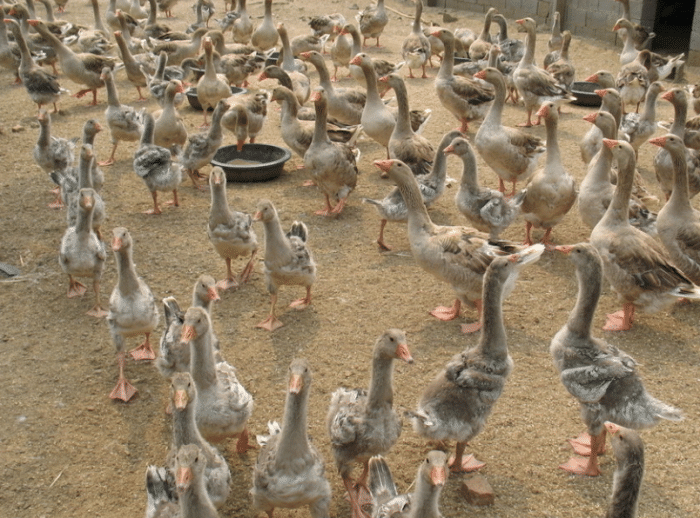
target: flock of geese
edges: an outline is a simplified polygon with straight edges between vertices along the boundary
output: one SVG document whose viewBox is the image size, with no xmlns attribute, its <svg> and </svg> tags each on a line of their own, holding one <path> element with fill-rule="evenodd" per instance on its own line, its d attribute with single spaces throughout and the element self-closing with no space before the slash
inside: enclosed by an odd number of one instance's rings
<svg viewBox="0 0 700 518">
<path fill-rule="evenodd" d="M 264 232 L 263 270 L 271 304 L 270 315 L 257 326 L 271 332 L 284 325 L 276 313 L 280 286 L 304 286 L 306 295 L 290 304 L 300 310 L 311 304 L 316 265 L 305 222 L 297 221 L 285 232 L 273 201 L 261 200 L 252 215 L 232 210 L 227 201 L 226 176 L 220 168 L 202 174 L 229 130 L 240 148 L 261 133 L 270 99 L 281 104 L 280 137 L 302 160 L 307 175 L 324 197 L 318 215 L 339 217 L 358 183 L 358 138 L 361 132 L 387 152 L 374 166 L 397 186 L 382 200 L 365 199 L 380 214 L 379 248 L 390 251 L 384 236 L 386 222 L 407 222 L 411 253 L 420 267 L 455 290 L 454 304 L 435 308 L 430 314 L 445 321 L 460 317 L 463 304 L 477 309 L 477 322 L 461 326 L 464 333 L 481 332 L 478 344 L 454 356 L 423 391 L 416 409 L 409 413 L 416 434 L 435 442 L 456 441 L 454 457 L 432 450 L 418 469 L 413 494 L 399 495 L 384 457 L 401 434 L 401 419 L 392 406 L 393 361 L 413 362 L 403 330 L 389 328 L 375 342 L 368 389 L 338 389 L 332 396 L 326 424 L 336 465 L 348 493 L 353 518 L 381 516 L 440 517 L 439 498 L 450 472 L 476 471 L 484 464 L 465 452 L 466 444 L 482 431 L 512 369 L 501 307 L 520 271 L 551 249 L 569 255 L 576 268 L 580 290 L 568 321 L 552 339 L 550 351 L 565 388 L 579 401 L 586 432 L 570 442 L 577 454 L 561 469 L 589 476 L 600 475 L 598 459 L 610 431 L 617 463 L 610 516 L 634 516 L 644 467 L 643 444 L 635 430 L 682 418 L 681 411 L 647 394 L 631 357 L 592 334 L 591 324 L 605 278 L 620 297 L 624 309 L 608 316 L 605 331 L 629 330 L 638 313 L 660 311 L 679 299 L 700 298 L 700 217 L 689 201 L 700 189 L 696 120 L 686 117 L 693 93 L 663 82 L 683 65 L 682 55 L 666 59 L 645 49 L 651 36 L 629 20 L 628 6 L 614 28 L 625 40 L 618 74 L 602 70 L 587 79 L 600 85 L 601 110 L 585 118 L 592 128 L 581 142 L 581 155 L 589 170 L 579 186 L 568 171 L 557 141 L 561 106 L 573 98 L 574 66 L 568 55 L 571 33 L 561 32 L 556 14 L 544 69 L 535 63 L 536 23 L 527 16 L 515 22 L 525 41 L 508 37 L 506 18 L 489 8 L 481 33 L 422 25 L 422 0 L 417 0 L 413 26 L 401 46 L 401 64 L 372 58 L 367 39 L 378 46 L 389 16 L 382 0 L 358 13 L 356 26 L 339 14 L 312 17 L 310 33 L 290 38 L 284 25 L 273 21 L 272 0 L 265 0 L 263 21 L 256 25 L 242 0 L 218 21 L 220 30 L 208 26 L 216 10 L 210 0 L 195 3 L 196 20 L 179 33 L 169 21 L 176 0 L 149 0 L 150 10 L 137 1 L 109 0 L 104 26 L 97 0 L 93 0 L 94 28 L 55 19 L 52 6 L 46 2 L 46 20 L 38 20 L 33 3 L 5 5 L 5 22 L 0 25 L 1 64 L 12 71 L 38 109 L 39 134 L 32 158 L 59 187 L 54 206 L 66 206 L 67 227 L 60 244 L 59 263 L 69 280 L 68 297 L 82 296 L 87 289 L 77 278 L 91 278 L 95 305 L 87 314 L 106 319 L 116 350 L 120 376 L 109 397 L 127 402 L 138 392 L 124 374 L 128 354 L 135 360 L 152 360 L 171 384 L 172 444 L 164 466 L 148 466 L 146 517 L 214 517 L 230 493 L 231 475 L 227 461 L 212 444 L 236 436 L 238 453 L 250 450 L 248 427 L 254 400 L 223 356 L 211 323 L 211 308 L 220 291 L 246 284 L 255 268 L 260 246 L 253 223 L 262 221 Z M 178 189 L 186 172 L 195 188 L 211 190 L 207 235 L 227 267 L 222 281 L 204 274 L 195 281 L 190 309 L 182 310 L 173 296 L 162 300 L 165 324 L 157 355 L 150 338 L 160 322 L 159 303 L 134 266 L 132 237 L 126 227 L 113 228 L 111 242 L 119 278 L 105 307 L 101 298 L 101 279 L 108 253 L 101 237 L 106 207 L 100 193 L 106 168 L 120 158 L 119 142 L 139 142 L 132 166 L 153 197 L 152 214 L 162 214 L 158 192 L 173 192 L 172 205 L 179 206 Z M 312 377 L 310 362 L 297 358 L 290 364 L 283 423 L 269 422 L 269 435 L 262 437 L 251 490 L 254 507 L 272 517 L 274 509 L 307 506 L 314 517 L 329 516 L 331 492 L 322 457 L 307 435 L 307 408 Z M 53 135 L 47 106 L 57 107 L 66 93 L 66 79 L 81 86 L 77 98 L 106 89 L 104 121 L 86 120 L 80 142 Z M 404 75 L 425 77 L 434 57 L 441 61 L 434 83 L 438 99 L 460 125 L 435 146 L 420 133 L 431 111 L 411 110 Z M 427 207 L 445 193 L 448 155 L 458 156 L 464 165 L 455 204 L 470 226 L 434 225 Z M 648 142 L 660 148 L 653 164 L 667 202 L 656 215 L 645 206 L 646 193 L 635 170 L 640 146 Z M 575 205 L 590 233 L 586 243 L 554 246 L 551 232 Z M 114 76 L 122 68 L 142 99 L 145 88 L 161 107 L 153 114 L 121 103 Z M 187 82 L 193 82 L 203 113 L 203 132 L 189 135 L 178 112 Z M 547 139 L 501 122 L 507 101 L 525 103 L 525 127 L 545 123 Z M 672 103 L 676 113 L 669 134 L 649 140 L 657 130 L 655 106 L 658 98 Z M 498 237 L 521 214 L 527 222 L 524 245 Z M 499 176 L 498 191 L 479 185 L 476 154 Z M 105 124 L 113 145 L 108 159 L 98 163 L 93 141 Z M 271 93 L 259 89 L 232 96 L 231 86 L 248 87 L 255 79 L 279 81 Z M 340 88 L 334 84 L 344 68 L 363 88 Z M 271 49 L 282 44 L 279 62 L 265 67 Z M 126 339 L 142 335 L 144 343 L 127 354 Z M 532 228 L 545 229 L 541 245 L 533 242 Z M 238 275 L 231 264 L 241 256 L 247 261 Z M 312 88 L 309 71 L 316 70 L 320 86 Z M 356 462 L 364 468 L 358 478 L 351 477 Z M 471 123 L 479 125 L 473 137 L 465 138 Z M 383 100 L 393 90 L 396 108 Z M 492 21 L 501 27 L 498 36 L 491 35 Z M 325 52 L 335 68 L 331 77 Z M 56 1 L 59 15 L 67 7 Z"/>
</svg>

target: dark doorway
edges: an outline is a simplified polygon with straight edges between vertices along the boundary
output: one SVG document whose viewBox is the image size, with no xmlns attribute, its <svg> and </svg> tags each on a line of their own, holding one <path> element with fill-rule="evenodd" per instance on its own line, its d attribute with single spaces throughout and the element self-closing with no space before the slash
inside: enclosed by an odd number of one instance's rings
<svg viewBox="0 0 700 518">
<path fill-rule="evenodd" d="M 653 51 L 675 54 L 689 51 L 692 24 L 695 11 L 695 0 L 659 0 L 657 4 L 653 31 L 657 34 L 652 43 Z"/>
</svg>

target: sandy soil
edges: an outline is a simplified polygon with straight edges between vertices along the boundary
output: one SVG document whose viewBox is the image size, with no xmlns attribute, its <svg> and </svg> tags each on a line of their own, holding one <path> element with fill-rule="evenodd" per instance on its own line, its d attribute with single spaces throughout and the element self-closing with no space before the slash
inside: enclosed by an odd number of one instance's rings
<svg viewBox="0 0 700 518">
<path fill-rule="evenodd" d="M 0 73 L 0 119 L 4 131 L 0 138 L 3 235 L 0 260 L 20 267 L 23 275 L 0 283 L 0 372 L 3 380 L 0 412 L 5 420 L 0 436 L 0 515 L 20 517 L 141 516 L 145 508 L 144 474 L 146 465 L 163 463 L 170 441 L 170 418 L 164 414 L 168 384 L 150 363 L 127 364 L 127 374 L 140 392 L 128 405 L 107 398 L 117 378 L 114 350 L 105 322 L 85 315 L 93 299 L 66 299 L 67 279 L 58 266 L 57 255 L 66 213 L 49 209 L 51 183 L 32 161 L 31 151 L 37 135 L 36 111 L 22 87 L 10 86 L 11 74 Z M 380 178 L 371 162 L 385 154 L 373 141 L 360 140 L 362 175 L 345 211 L 336 220 L 313 215 L 323 202 L 317 190 L 300 186 L 306 177 L 295 156 L 277 181 L 259 184 L 229 184 L 228 195 L 233 208 L 251 213 L 260 197 L 274 200 L 286 228 L 297 218 L 306 222 L 319 270 L 312 307 L 300 312 L 285 307 L 303 293 L 297 288 L 282 288 L 279 305 L 283 327 L 272 334 L 253 327 L 270 311 L 260 264 L 249 284 L 225 294 L 214 309 L 214 322 L 225 358 L 236 367 L 243 383 L 254 396 L 257 405 L 249 424 L 252 433 L 265 433 L 268 419 L 281 419 L 287 366 L 294 357 L 309 357 L 315 374 L 309 419 L 310 432 L 327 461 L 327 473 L 333 488 L 332 516 L 348 516 L 349 510 L 330 452 L 324 420 L 331 392 L 339 386 L 367 386 L 371 346 L 382 331 L 392 326 L 404 329 L 416 363 L 395 365 L 395 404 L 398 409 L 413 409 L 423 387 L 454 353 L 477 343 L 478 336 L 462 335 L 458 324 L 475 319 L 469 312 L 458 321 L 441 322 L 428 315 L 430 308 L 453 301 L 453 291 L 421 270 L 412 259 L 404 225 L 388 225 L 386 238 L 396 249 L 381 254 L 375 244 L 380 219 L 362 197 L 382 198 L 392 185 Z M 509 344 L 515 368 L 484 432 L 470 446 L 487 465 L 482 471 L 496 492 L 496 504 L 488 508 L 471 507 L 459 493 L 463 476 L 451 476 L 441 498 L 444 516 L 574 517 L 603 515 L 610 494 L 614 462 L 609 454 L 602 458 L 602 477 L 572 477 L 557 468 L 571 453 L 566 440 L 583 430 L 577 405 L 558 381 L 548 351 L 550 339 L 566 320 L 577 290 L 572 264 L 561 254 L 548 253 L 522 273 L 514 294 L 503 304 Z M 700 515 L 696 484 L 700 365 L 697 304 L 679 306 L 655 315 L 641 315 L 632 331 L 612 334 L 600 330 L 606 313 L 619 309 L 615 297 L 606 286 L 594 324 L 597 334 L 636 357 L 650 393 L 683 409 L 687 418 L 679 424 L 665 422 L 643 434 L 647 455 L 647 473 L 641 496 L 640 516 L 657 518 Z M 150 207 L 150 195 L 131 169 L 135 144 L 120 144 L 115 165 L 107 168 L 103 196 L 108 205 L 107 237 L 114 226 L 125 226 L 133 233 L 136 267 L 158 298 L 173 295 L 186 307 L 195 278 L 205 272 L 221 279 L 225 265 L 210 246 L 205 231 L 210 194 L 193 190 L 188 180 L 181 187 L 181 206 L 156 217 L 141 213 Z M 221 516 L 254 516 L 249 495 L 255 452 L 239 456 L 232 442 L 223 446 L 235 481 Z M 401 490 L 407 489 L 429 445 L 405 423 L 403 436 L 387 456 Z M 412 106 L 435 111 L 424 134 L 435 144 L 457 121 L 438 103 L 431 80 L 407 80 Z M 87 106 L 86 99 L 65 98 L 54 121 L 54 134 L 66 137 L 78 136 L 87 117 L 104 120 L 105 92 L 100 90 L 98 107 Z M 589 109 L 571 106 L 560 122 L 560 140 L 569 170 L 580 180 L 585 173 L 577 143 L 589 126 L 581 118 Z M 575 38 L 571 49 L 579 79 L 601 68 L 617 69 L 616 49 Z M 307 31 L 306 20 L 321 9 L 306 0 L 275 5 L 275 16 L 286 23 L 292 36 Z M 392 13 L 380 49 L 369 48 L 371 55 L 398 60 L 402 40 L 409 31 L 410 21 Z M 589 235 L 574 209 L 553 232 L 556 243 L 576 243 Z M 445 224 L 465 224 L 454 205 L 454 184 L 430 212 L 434 221 Z M 136 104 L 137 94 L 121 73 L 116 76 L 122 102 L 155 110 L 155 101 Z M 642 146 L 640 169 L 650 189 L 660 195 L 654 180 L 651 145 Z M 280 144 L 277 108 L 272 108 L 259 141 Z M 85 0 L 72 0 L 64 17 L 92 23 Z M 103 279 L 103 295 L 106 301 L 116 281 L 115 264 L 110 255 Z M 183 28 L 194 16 L 184 1 L 176 6 L 173 27 Z M 480 28 L 481 18 L 453 12 L 459 20 L 445 26 Z M 201 114 L 185 106 L 181 111 L 191 133 L 201 124 Z M 110 153 L 109 135 L 103 131 L 95 144 L 102 160 Z M 506 124 L 524 121 L 523 107 L 506 107 Z M 503 236 L 521 242 L 525 226 L 520 219 Z M 496 176 L 480 161 L 482 182 L 495 188 Z M 462 164 L 450 157 L 448 175 L 459 180 Z M 352 20 L 350 2 L 329 4 Z M 545 53 L 547 35 L 539 34 L 538 63 Z M 660 118 L 671 118 L 670 104 L 659 101 Z M 439 11 L 426 8 L 425 19 L 442 22 Z M 306 509 L 278 512 L 282 516 L 307 516 Z M 391 0 L 388 6 L 411 13 L 412 7 Z M 261 2 L 252 2 L 248 11 L 261 16 Z M 63 78 L 62 85 L 76 92 L 78 86 Z M 689 70 L 689 79 L 697 80 L 697 70 Z M 544 127 L 530 130 L 543 137 Z"/>
</svg>

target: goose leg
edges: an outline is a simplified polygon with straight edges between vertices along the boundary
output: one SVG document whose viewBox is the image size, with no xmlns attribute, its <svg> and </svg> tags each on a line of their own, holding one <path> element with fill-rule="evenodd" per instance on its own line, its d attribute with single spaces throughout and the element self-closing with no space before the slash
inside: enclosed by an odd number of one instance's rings
<svg viewBox="0 0 700 518">
<path fill-rule="evenodd" d="M 231 257 L 226 257 L 225 259 L 227 271 L 227 275 L 226 278 L 216 283 L 216 287 L 222 290 L 226 290 L 231 288 L 238 287 L 238 283 L 236 281 L 232 272 L 231 265 Z"/>
<path fill-rule="evenodd" d="M 391 249 L 384 241 L 384 229 L 387 222 L 387 220 L 386 219 L 382 219 L 380 223 L 380 229 L 379 236 L 377 240 L 377 243 L 381 249 L 381 250 L 386 251 L 390 251 Z"/>
<path fill-rule="evenodd" d="M 305 298 L 294 300 L 291 304 L 290 302 L 290 307 L 300 310 L 305 308 L 311 304 L 311 285 L 306 287 L 307 292 Z"/>
<path fill-rule="evenodd" d="M 461 306 L 461 302 L 459 299 L 455 299 L 452 307 L 439 306 L 429 313 L 440 320 L 447 321 L 452 320 L 458 317 L 460 312 Z"/>
<path fill-rule="evenodd" d="M 248 450 L 256 448 L 249 443 L 249 432 L 246 426 L 242 432 L 241 432 L 237 441 L 236 448 L 237 453 L 241 454 L 246 453 Z"/>
<path fill-rule="evenodd" d="M 450 458 L 448 463 L 452 472 L 470 472 L 475 471 L 485 466 L 485 463 L 478 461 L 472 454 L 465 456 L 463 455 L 467 442 L 457 442 L 455 456 Z"/>
<path fill-rule="evenodd" d="M 583 456 L 587 457 L 591 455 L 591 447 L 592 439 L 590 434 L 586 431 L 584 431 L 579 436 L 574 439 L 569 439 L 568 441 L 577 455 Z M 601 455 L 605 453 L 605 441 L 597 443 L 597 455 Z"/>
<path fill-rule="evenodd" d="M 117 384 L 108 397 L 112 399 L 120 399 L 127 403 L 137 392 L 137 389 L 126 380 L 124 373 L 125 355 L 123 351 L 119 351 L 117 354 L 117 359 L 119 367 L 119 378 Z"/>
<path fill-rule="evenodd" d="M 105 317 L 108 313 L 101 307 L 100 300 L 100 281 L 97 277 L 93 281 L 93 290 L 95 294 L 95 304 L 93 308 L 87 312 L 87 315 L 99 318 Z"/>
<path fill-rule="evenodd" d="M 330 201 L 328 196 L 326 193 L 325 198 L 325 208 L 321 210 L 316 211 L 315 213 L 316 215 L 329 216 L 331 213 L 333 209 L 330 204 Z"/>
<path fill-rule="evenodd" d="M 145 334 L 145 339 L 143 343 L 139 346 L 131 351 L 130 350 L 130 354 L 134 360 L 154 360 L 156 356 L 150 344 L 150 332 L 145 333 Z"/>
<path fill-rule="evenodd" d="M 602 431 L 598 436 L 591 436 L 590 447 L 590 455 L 588 460 L 581 458 L 573 457 L 566 463 L 561 465 L 560 468 L 571 473 L 590 476 L 597 476 L 601 474 L 598 463 L 598 452 L 601 446 L 605 443 L 606 430 L 604 427 Z"/>
<path fill-rule="evenodd" d="M 152 191 L 154 192 L 151 192 L 153 200 L 153 205 L 154 203 L 153 209 L 148 210 L 143 212 L 145 213 L 144 214 L 154 215 L 158 215 L 162 213 L 162 212 L 158 204 L 157 195 L 157 191 Z"/>
<path fill-rule="evenodd" d="M 98 163 L 98 165 L 102 166 L 106 166 L 114 164 L 115 160 L 115 158 L 114 160 L 116 150 L 118 145 L 118 141 L 113 142 L 113 146 L 110 157 L 106 160 Z"/>
<path fill-rule="evenodd" d="M 608 314 L 606 323 L 603 328 L 603 330 L 610 331 L 622 331 L 631 329 L 634 320 L 635 308 L 634 304 L 630 303 L 625 303 L 622 310 L 611 314 Z"/>
<path fill-rule="evenodd" d="M 345 487 L 347 491 L 351 506 L 351 518 L 369 518 L 369 515 L 363 511 L 357 497 L 356 490 L 352 481 L 350 478 L 343 477 L 343 482 Z"/>
<path fill-rule="evenodd" d="M 531 236 L 532 223 L 528 221 L 526 221 L 526 236 L 524 241 L 523 244 L 527 246 L 531 246 L 533 243 Z"/>
<path fill-rule="evenodd" d="M 542 244 L 544 244 L 547 251 L 552 251 L 556 248 L 554 244 L 551 240 L 552 227 L 548 227 L 550 228 L 547 228 L 545 234 L 542 239 Z"/>
<path fill-rule="evenodd" d="M 285 325 L 275 317 L 275 308 L 277 300 L 277 294 L 273 293 L 271 296 L 271 311 L 269 317 L 255 326 L 269 331 L 273 331 Z"/>
<path fill-rule="evenodd" d="M 466 334 L 473 333 L 482 329 L 482 323 L 483 309 L 482 302 L 479 298 L 479 300 L 474 301 L 474 305 L 477 312 L 477 321 L 473 323 L 469 324 L 462 324 L 461 327 L 462 332 Z"/>
<path fill-rule="evenodd" d="M 248 262 L 244 268 L 240 275 L 240 284 L 245 283 L 249 280 L 255 265 L 255 261 L 257 253 L 257 250 L 254 250 Z"/>
<path fill-rule="evenodd" d="M 69 284 L 68 295 L 67 293 L 68 298 L 73 298 L 81 296 L 86 292 L 86 286 L 72 277 L 72 275 L 69 275 Z"/>
</svg>

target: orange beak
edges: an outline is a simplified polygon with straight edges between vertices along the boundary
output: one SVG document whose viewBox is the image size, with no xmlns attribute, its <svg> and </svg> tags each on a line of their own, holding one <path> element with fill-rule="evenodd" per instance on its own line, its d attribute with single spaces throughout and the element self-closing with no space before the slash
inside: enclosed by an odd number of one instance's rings
<svg viewBox="0 0 700 518">
<path fill-rule="evenodd" d="M 587 115 L 583 117 L 583 120 L 588 121 L 586 122 L 594 123 L 598 116 L 598 113 L 600 112 L 592 112 L 594 113 L 587 114 Z"/>
<path fill-rule="evenodd" d="M 177 488 L 178 492 L 182 492 L 186 491 L 189 487 L 192 481 L 193 477 L 192 470 L 189 468 L 178 468 L 176 475 L 176 480 Z"/>
<path fill-rule="evenodd" d="M 219 297 L 218 292 L 215 287 L 213 287 L 208 289 L 208 296 L 210 301 L 219 301 L 220 299 L 220 295 Z"/>
<path fill-rule="evenodd" d="M 618 141 L 613 139 L 609 139 L 603 138 L 602 140 L 604 145 L 610 149 L 611 149 L 617 145 L 618 143 Z"/>
<path fill-rule="evenodd" d="M 384 172 L 388 172 L 392 165 L 394 161 L 392 160 L 377 160 L 373 162 L 375 166 Z"/>
<path fill-rule="evenodd" d="M 311 54 L 310 52 L 303 52 L 298 55 L 304 60 L 306 60 L 310 58 Z"/>
<path fill-rule="evenodd" d="M 407 344 L 403 343 L 398 343 L 395 353 L 397 358 L 401 359 L 410 364 L 414 361 L 411 355 Z"/>
<path fill-rule="evenodd" d="M 594 74 L 583 80 L 586 82 L 590 82 L 597 83 L 599 79 L 597 74 Z"/>
<path fill-rule="evenodd" d="M 187 326 L 183 326 L 181 333 L 181 343 L 187 343 L 197 337 L 196 332 L 193 326 L 189 325 L 185 325 Z"/>
<path fill-rule="evenodd" d="M 443 153 L 446 154 L 454 153 L 455 150 L 454 149 L 453 145 L 450 145 L 445 148 L 444 147 Z"/>
<path fill-rule="evenodd" d="M 616 31 L 622 28 L 621 25 L 617 24 L 616 23 L 612 29 L 612 31 Z"/>
<path fill-rule="evenodd" d="M 116 237 L 114 237 L 112 243 L 112 250 L 114 251 L 120 251 L 123 245 L 123 241 L 120 238 Z"/>
<path fill-rule="evenodd" d="M 293 375 L 290 380 L 289 385 L 289 393 L 294 394 L 299 394 L 303 386 L 303 380 L 301 376 L 297 375 Z"/>
<path fill-rule="evenodd" d="M 355 55 L 357 56 L 353 57 L 349 64 L 355 65 L 359 66 L 361 62 L 361 58 L 359 55 Z"/>
<path fill-rule="evenodd" d="M 674 94 L 673 90 L 670 90 L 665 93 L 661 95 L 661 98 L 670 102 L 671 101 L 674 99 Z"/>
<path fill-rule="evenodd" d="M 666 143 L 667 139 L 664 135 L 660 137 L 653 138 L 648 141 L 648 142 L 659 147 L 664 147 L 665 143 Z"/>
<path fill-rule="evenodd" d="M 189 399 L 186 390 L 176 390 L 173 398 L 173 402 L 175 409 L 182 410 L 186 408 Z"/>
<path fill-rule="evenodd" d="M 606 89 L 598 89 L 594 91 L 598 96 L 602 98 L 608 93 Z"/>
<path fill-rule="evenodd" d="M 570 254 L 573 249 L 573 245 L 557 245 L 556 247 L 555 245 L 555 250 L 565 254 Z"/>
<path fill-rule="evenodd" d="M 439 466 L 441 467 L 436 467 L 431 470 L 431 480 L 435 486 L 443 486 L 445 483 L 447 478 L 447 474 L 444 466 Z"/>
<path fill-rule="evenodd" d="M 260 211 L 257 211 L 253 214 L 252 219 L 255 221 L 260 221 L 262 217 L 262 215 Z"/>
<path fill-rule="evenodd" d="M 486 71 L 485 70 L 481 70 L 472 76 L 479 79 L 485 80 L 486 75 Z"/>
<path fill-rule="evenodd" d="M 547 106 L 542 106 L 536 113 L 537 116 L 540 117 L 547 117 L 549 113 L 549 107 Z"/>
<path fill-rule="evenodd" d="M 245 139 L 238 139 L 237 142 L 237 150 L 238 152 L 242 151 L 245 141 Z"/>
<path fill-rule="evenodd" d="M 260 81 L 267 79 L 268 79 L 267 73 L 263 71 L 259 76 L 258 79 Z"/>
<path fill-rule="evenodd" d="M 315 102 L 319 100 L 320 100 L 320 92 L 314 91 L 316 92 L 312 92 L 309 99 L 311 102 Z"/>
</svg>

